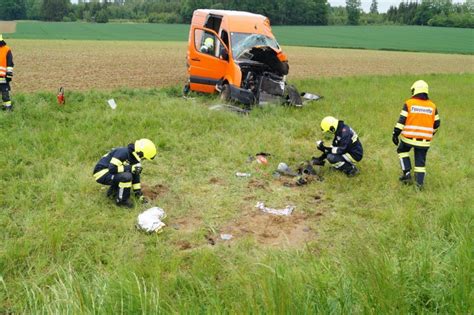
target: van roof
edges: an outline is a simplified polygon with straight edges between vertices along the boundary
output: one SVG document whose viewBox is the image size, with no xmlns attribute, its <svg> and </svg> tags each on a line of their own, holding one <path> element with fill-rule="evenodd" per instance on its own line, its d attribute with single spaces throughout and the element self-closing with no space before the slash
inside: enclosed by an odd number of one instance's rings
<svg viewBox="0 0 474 315">
<path fill-rule="evenodd" d="M 229 28 L 230 32 L 257 33 L 266 35 L 272 38 L 275 38 L 271 31 L 270 22 L 268 18 L 262 15 L 242 11 L 224 10 L 199 9 L 194 12 L 195 15 L 204 15 L 206 16 L 210 14 L 223 16 L 227 19 L 226 23 Z"/>
<path fill-rule="evenodd" d="M 267 19 L 265 16 L 248 12 L 243 11 L 225 10 L 202 9 L 201 9 L 196 10 L 196 11 L 205 13 L 206 14 L 213 14 L 225 16 L 229 16 L 238 18 L 240 17 L 245 19 L 246 18 L 259 18 L 264 20 Z"/>
</svg>

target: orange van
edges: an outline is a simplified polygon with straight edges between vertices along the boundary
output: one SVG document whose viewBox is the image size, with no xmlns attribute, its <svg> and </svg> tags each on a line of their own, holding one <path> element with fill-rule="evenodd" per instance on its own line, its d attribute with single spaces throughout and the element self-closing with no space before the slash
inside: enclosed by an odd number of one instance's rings
<svg viewBox="0 0 474 315">
<path fill-rule="evenodd" d="M 274 101 L 288 102 L 297 104 L 301 102 L 301 98 L 295 88 L 285 83 L 289 69 L 288 62 L 272 32 L 269 19 L 261 15 L 238 11 L 200 9 L 194 11 L 189 34 L 187 58 L 187 66 L 189 78 L 188 83 L 185 87 L 185 92 L 190 90 L 207 93 L 219 92 L 224 100 L 235 100 L 247 105 L 259 104 Z"/>
</svg>

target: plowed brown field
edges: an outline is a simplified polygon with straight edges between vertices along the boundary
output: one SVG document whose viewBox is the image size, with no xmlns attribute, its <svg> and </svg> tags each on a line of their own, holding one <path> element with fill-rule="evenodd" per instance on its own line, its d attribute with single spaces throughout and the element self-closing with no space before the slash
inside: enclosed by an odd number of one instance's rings
<svg viewBox="0 0 474 315">
<path fill-rule="evenodd" d="M 142 42 L 78 41 L 28 40 L 9 40 L 8 44 L 12 47 L 15 61 L 15 79 L 13 83 L 13 90 L 27 92 L 45 90 L 55 90 L 62 85 L 69 90 L 111 89 L 123 87 L 135 88 L 168 86 L 185 83 L 186 79 L 185 57 L 187 44 L 183 42 Z M 290 79 L 362 75 L 376 75 L 474 72 L 474 56 L 466 55 L 358 50 L 294 47 L 285 47 L 290 63 Z"/>
</svg>

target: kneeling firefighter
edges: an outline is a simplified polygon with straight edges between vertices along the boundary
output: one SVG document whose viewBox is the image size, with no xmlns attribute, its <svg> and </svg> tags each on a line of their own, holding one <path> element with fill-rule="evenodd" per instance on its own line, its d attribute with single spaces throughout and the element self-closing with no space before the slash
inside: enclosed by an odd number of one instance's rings
<svg viewBox="0 0 474 315">
<path fill-rule="evenodd" d="M 110 152 L 103 156 L 94 168 L 93 175 L 96 181 L 101 184 L 110 186 L 106 196 L 115 198 L 116 205 L 131 208 L 134 204 L 129 200 L 131 188 L 138 200 L 147 203 L 141 189 L 140 176 L 142 169 L 141 159 L 152 160 L 155 158 L 157 151 L 153 142 L 148 139 L 140 139 L 125 147 L 114 148 Z"/>
<path fill-rule="evenodd" d="M 355 176 L 359 171 L 355 164 L 361 160 L 363 156 L 363 148 L 356 132 L 342 121 L 330 116 L 326 116 L 321 122 L 321 128 L 325 135 L 335 135 L 331 146 L 325 146 L 323 141 L 319 140 L 317 142 L 317 149 L 324 153 L 319 157 L 311 159 L 314 165 L 324 165 L 326 159 L 334 168 L 345 173 L 347 176 Z"/>
</svg>

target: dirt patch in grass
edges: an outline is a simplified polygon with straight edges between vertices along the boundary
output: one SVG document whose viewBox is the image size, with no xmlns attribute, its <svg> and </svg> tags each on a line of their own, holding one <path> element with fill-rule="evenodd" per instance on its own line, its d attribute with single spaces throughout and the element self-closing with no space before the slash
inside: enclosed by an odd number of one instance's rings
<svg viewBox="0 0 474 315">
<path fill-rule="evenodd" d="M 154 200 L 158 198 L 159 197 L 161 197 L 167 193 L 168 193 L 169 189 L 169 188 L 161 184 L 151 185 L 142 184 L 142 191 L 145 197 L 150 198 L 148 199 Z"/>
<path fill-rule="evenodd" d="M 231 234 L 234 240 L 245 237 L 254 237 L 258 243 L 265 246 L 284 247 L 301 247 L 306 243 L 316 238 L 317 234 L 311 226 L 319 215 L 311 215 L 296 211 L 290 216 L 279 216 L 260 212 L 255 210 L 240 217 L 219 230 L 221 234 Z M 226 242 L 221 239 L 220 242 Z"/>
<path fill-rule="evenodd" d="M 13 81 L 13 91 L 29 92 L 43 90 L 48 90 L 55 93 L 60 86 L 64 86 L 66 91 L 77 90 L 132 88 L 149 88 L 184 84 L 187 78 L 186 67 L 186 42 L 136 42 L 32 40 L 9 40 L 8 44 L 12 47 L 15 61 L 15 77 Z M 474 56 L 466 55 L 423 53 L 317 48 L 305 47 L 283 47 L 289 57 L 290 71 L 289 80 L 297 79 L 342 76 L 441 73 L 451 73 L 474 72 Z"/>
</svg>

